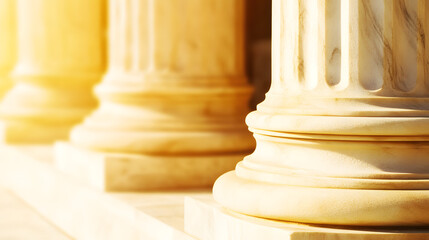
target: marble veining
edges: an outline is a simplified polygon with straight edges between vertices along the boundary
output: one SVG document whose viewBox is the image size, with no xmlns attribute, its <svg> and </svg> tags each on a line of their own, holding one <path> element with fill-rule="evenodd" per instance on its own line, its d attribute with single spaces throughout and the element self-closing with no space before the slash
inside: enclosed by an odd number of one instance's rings
<svg viewBox="0 0 429 240">
<path fill-rule="evenodd" d="M 341 13 L 341 0 L 326 0 L 325 3 L 325 8 L 322 12 L 323 14 L 318 18 L 322 18 L 319 25 L 322 29 L 325 29 L 324 36 L 325 37 L 320 40 L 324 41 L 324 45 L 325 47 L 318 51 L 322 51 L 322 57 L 325 62 L 326 67 L 322 66 L 319 67 L 321 72 L 325 74 L 320 77 L 326 77 L 326 81 L 329 86 L 334 86 L 340 83 L 341 76 L 340 72 L 341 62 Z"/>
<path fill-rule="evenodd" d="M 393 63 L 392 87 L 397 90 L 402 91 L 411 91 L 416 86 L 417 76 L 417 39 L 418 33 L 417 14 L 418 0 L 402 0 L 398 1 L 392 1 L 393 7 L 393 25 L 392 42 L 394 51 L 393 52 Z"/>
<path fill-rule="evenodd" d="M 248 115 L 246 121 L 257 143 L 256 150 L 237 164 L 235 171 L 225 174 L 216 181 L 213 190 L 215 200 L 228 209 L 249 215 L 292 222 L 350 226 L 428 226 L 429 196 L 429 129 L 429 89 L 425 84 L 427 77 L 427 50 L 426 37 L 428 5 L 424 0 L 359 0 L 325 1 L 297 0 L 274 0 L 273 35 L 273 83 L 265 101 L 258 105 L 258 109 Z M 334 70 L 340 78 L 338 83 L 329 78 Z M 328 61 L 337 49 L 340 60 Z M 396 234 L 391 239 L 413 239 Z M 330 24 L 335 19 L 340 20 L 340 24 Z"/>
<path fill-rule="evenodd" d="M 359 57 L 358 61 L 359 73 L 359 80 L 362 87 L 367 90 L 376 90 L 381 88 L 383 84 L 383 60 L 385 51 L 384 46 L 384 38 L 383 27 L 384 21 L 383 14 L 377 14 L 380 13 L 384 13 L 384 3 L 381 1 L 365 0 L 363 1 L 359 1 L 359 11 L 358 15 L 360 19 L 359 26 L 359 47 L 358 51 Z"/>
<path fill-rule="evenodd" d="M 286 92 L 297 95 L 315 91 L 321 96 L 327 96 L 331 91 L 358 96 L 411 97 L 429 97 L 429 88 L 426 86 L 429 78 L 427 69 L 428 61 L 425 35 L 427 27 L 426 15 L 428 7 L 424 0 L 400 0 L 396 1 L 376 0 L 346 0 L 342 1 L 336 0 L 323 1 L 305 0 L 286 1 L 274 0 L 273 18 L 281 21 L 279 29 L 273 29 L 273 86 L 278 85 Z"/>
</svg>

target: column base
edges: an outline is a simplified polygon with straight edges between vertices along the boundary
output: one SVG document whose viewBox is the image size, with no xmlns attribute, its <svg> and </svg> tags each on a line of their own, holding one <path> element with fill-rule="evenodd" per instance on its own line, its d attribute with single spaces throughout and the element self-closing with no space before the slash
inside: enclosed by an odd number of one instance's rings
<svg viewBox="0 0 429 240">
<path fill-rule="evenodd" d="M 429 190 L 354 189 L 340 188 L 303 187 L 284 184 L 277 184 L 245 179 L 237 176 L 235 172 L 229 172 L 218 179 L 213 188 L 214 197 L 222 206 L 244 214 L 271 219 L 304 223 L 345 226 L 375 226 L 379 227 L 388 226 L 402 227 L 407 226 L 425 227 L 429 225 Z"/>
<path fill-rule="evenodd" d="M 166 156 L 122 153 L 99 152 L 82 148 L 66 142 L 58 142 L 55 147 L 55 164 L 60 170 L 76 177 L 96 188 L 106 191 L 134 191 L 170 189 L 211 187 L 217 178 L 222 174 L 233 169 L 237 163 L 242 159 L 244 154 L 238 154 L 207 156 L 187 156 L 165 155 Z"/>
<path fill-rule="evenodd" d="M 58 140 L 64 140 L 68 139 L 71 128 L 82 121 L 83 117 L 90 113 L 97 105 L 97 103 L 92 93 L 92 87 L 100 76 L 81 77 L 46 76 L 42 74 L 18 73 L 14 72 L 13 79 L 16 83 L 7 93 L 0 103 L 0 139 L 7 143 L 20 144 L 39 144 L 52 143 Z"/>
<path fill-rule="evenodd" d="M 418 240 L 429 239 L 429 228 L 349 228 L 351 229 L 329 226 L 319 226 L 276 221 L 253 217 L 233 212 L 225 209 L 221 207 L 212 200 L 208 199 L 192 198 L 185 198 L 185 231 L 189 234 L 199 239 L 216 240 L 258 240 L 263 239 L 267 240 L 274 239 L 303 240 L 319 240 L 321 239 L 350 240 Z"/>
</svg>

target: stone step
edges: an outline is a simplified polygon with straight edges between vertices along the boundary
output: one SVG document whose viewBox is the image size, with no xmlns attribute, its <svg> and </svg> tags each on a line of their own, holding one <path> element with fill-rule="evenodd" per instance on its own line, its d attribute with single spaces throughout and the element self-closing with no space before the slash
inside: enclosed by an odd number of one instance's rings
<svg viewBox="0 0 429 240">
<path fill-rule="evenodd" d="M 194 238 L 184 232 L 184 196 L 210 197 L 210 189 L 191 191 L 152 192 L 138 193 L 106 193 L 95 189 L 76 179 L 57 170 L 53 165 L 53 149 L 48 146 L 0 146 L 0 184 L 4 185 L 36 210 L 43 216 L 61 229 L 66 233 L 76 239 L 106 240 L 111 239 L 143 239 L 166 240 L 170 239 L 179 240 L 189 240 Z"/>
<path fill-rule="evenodd" d="M 223 208 L 213 200 L 211 196 L 197 197 L 187 197 L 185 201 L 185 231 L 199 239 L 208 240 L 259 240 L 263 239 L 268 240 L 280 239 L 285 240 L 384 240 L 425 240 L 429 239 L 429 228 L 402 229 L 394 228 L 353 228 L 329 226 L 322 226 L 292 223 L 253 217 L 233 212 Z"/>
<path fill-rule="evenodd" d="M 10 191 L 0 186 L 0 240 L 24 240 L 28 239 L 41 240 L 63 240 L 72 239 L 41 216 L 34 210 Z"/>
</svg>

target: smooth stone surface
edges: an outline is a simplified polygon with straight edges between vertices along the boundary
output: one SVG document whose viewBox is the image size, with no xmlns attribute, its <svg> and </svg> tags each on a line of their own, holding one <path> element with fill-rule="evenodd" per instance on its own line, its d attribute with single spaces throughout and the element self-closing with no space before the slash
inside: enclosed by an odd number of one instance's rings
<svg viewBox="0 0 429 240">
<path fill-rule="evenodd" d="M 233 169 L 237 162 L 242 159 L 243 154 L 195 156 L 155 155 L 110 153 L 93 151 L 64 142 L 56 143 L 55 150 L 55 164 L 57 168 L 101 190 L 112 191 L 135 191 L 157 189 L 173 189 L 192 188 L 211 187 L 216 179 L 222 174 Z"/>
<path fill-rule="evenodd" d="M 10 191 L 0 186 L 0 240 L 26 240 L 30 239 L 39 240 L 61 240 L 72 239 L 48 222 L 33 209 L 32 209 Z"/>
<path fill-rule="evenodd" d="M 52 147 L 44 146 L 0 146 L 0 183 L 6 186 L 53 223 L 74 238 L 92 240 L 103 239 L 120 239 L 189 240 L 193 238 L 184 233 L 183 206 L 184 196 L 203 196 L 210 195 L 209 190 L 135 193 L 114 194 L 104 193 L 88 186 L 82 182 L 57 170 L 53 165 Z"/>
<path fill-rule="evenodd" d="M 306 187 L 252 180 L 239 177 L 235 172 L 230 172 L 221 176 L 216 182 L 213 189 L 214 199 L 225 207 L 244 214 L 266 218 L 297 222 L 332 225 L 367 226 L 395 226 L 399 228 L 406 226 L 415 226 L 420 227 L 429 225 L 429 190 L 400 190 L 332 188 L 314 187 Z"/>
<path fill-rule="evenodd" d="M 263 219 L 240 214 L 224 209 L 219 205 L 210 197 L 205 196 L 203 197 L 190 197 L 185 199 L 185 228 L 186 232 L 202 240 L 274 240 L 282 239 L 283 240 L 348 240 L 424 240 L 429 239 L 429 229 L 417 229 L 373 228 L 337 228 L 330 226 L 321 226 L 300 224 Z"/>
</svg>

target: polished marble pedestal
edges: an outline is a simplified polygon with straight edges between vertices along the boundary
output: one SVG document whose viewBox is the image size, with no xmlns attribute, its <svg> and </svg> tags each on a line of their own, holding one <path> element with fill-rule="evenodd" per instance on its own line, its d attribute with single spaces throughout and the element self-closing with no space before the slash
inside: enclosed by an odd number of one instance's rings
<svg viewBox="0 0 429 240">
<path fill-rule="evenodd" d="M 241 160 L 243 154 L 209 155 L 189 155 L 185 156 L 165 155 L 156 156 L 147 154 L 115 153 L 100 152 L 79 147 L 67 142 L 58 142 L 55 147 L 55 164 L 58 169 L 73 176 L 98 189 L 106 191 L 134 191 L 168 189 L 199 188 L 205 187 L 210 188 L 215 180 L 224 173 L 225 169 L 233 169 L 236 163 Z"/>
<path fill-rule="evenodd" d="M 425 228 L 355 228 L 309 225 L 278 221 L 271 220 L 249 216 L 233 212 L 222 207 L 211 198 L 207 197 L 189 197 L 185 199 L 185 231 L 196 238 L 206 240 L 273 240 L 271 239 L 282 240 L 420 240 L 429 239 L 429 227 Z"/>
</svg>

